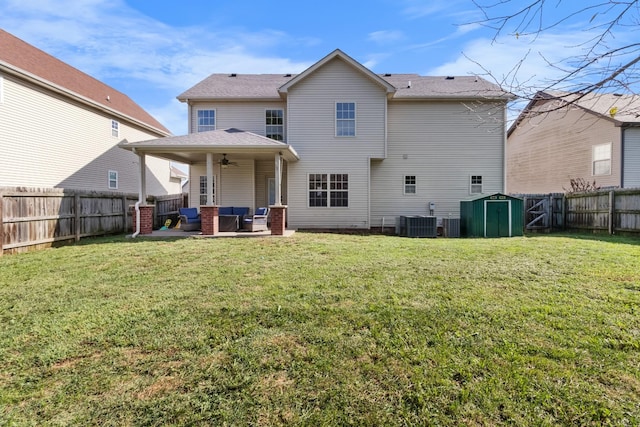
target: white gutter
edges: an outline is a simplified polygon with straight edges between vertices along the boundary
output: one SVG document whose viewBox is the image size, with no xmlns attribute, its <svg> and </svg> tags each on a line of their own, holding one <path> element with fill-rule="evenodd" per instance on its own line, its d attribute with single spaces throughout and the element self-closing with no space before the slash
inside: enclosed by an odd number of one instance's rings
<svg viewBox="0 0 640 427">
<path fill-rule="evenodd" d="M 135 206 L 136 218 L 136 230 L 132 235 L 131 237 L 134 238 L 140 233 L 140 211 L 139 207 L 140 205 L 140 201 L 137 201 L 134 206 Z"/>
</svg>

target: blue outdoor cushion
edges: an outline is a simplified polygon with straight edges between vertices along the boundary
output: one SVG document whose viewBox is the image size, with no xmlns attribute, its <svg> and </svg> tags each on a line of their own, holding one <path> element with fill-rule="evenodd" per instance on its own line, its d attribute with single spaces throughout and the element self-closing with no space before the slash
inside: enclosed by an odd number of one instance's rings
<svg viewBox="0 0 640 427">
<path fill-rule="evenodd" d="M 180 208 L 179 211 L 180 215 L 184 215 L 185 216 L 189 219 L 194 219 L 198 218 L 198 215 L 197 208 Z"/>
<path fill-rule="evenodd" d="M 249 208 L 247 207 L 233 207 L 233 215 L 237 215 L 242 216 L 248 215 L 249 212 Z"/>
<path fill-rule="evenodd" d="M 219 215 L 232 215 L 233 213 L 233 207 L 219 207 Z"/>
<path fill-rule="evenodd" d="M 255 215 L 262 216 L 266 215 L 268 211 L 268 208 L 264 207 L 260 207 L 262 208 L 257 208 L 255 212 Z"/>
</svg>

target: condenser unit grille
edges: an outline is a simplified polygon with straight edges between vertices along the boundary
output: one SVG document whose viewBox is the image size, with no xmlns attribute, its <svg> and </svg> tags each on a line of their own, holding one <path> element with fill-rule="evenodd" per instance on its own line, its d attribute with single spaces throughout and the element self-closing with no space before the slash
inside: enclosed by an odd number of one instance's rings
<svg viewBox="0 0 640 427">
<path fill-rule="evenodd" d="M 437 218 L 434 216 L 400 216 L 400 235 L 407 237 L 437 237 Z"/>
</svg>

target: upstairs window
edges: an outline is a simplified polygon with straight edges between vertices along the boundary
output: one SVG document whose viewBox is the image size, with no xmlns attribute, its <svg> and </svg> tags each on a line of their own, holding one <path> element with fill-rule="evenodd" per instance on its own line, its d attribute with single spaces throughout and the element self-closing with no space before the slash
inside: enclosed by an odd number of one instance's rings
<svg viewBox="0 0 640 427">
<path fill-rule="evenodd" d="M 283 118 L 284 114 L 283 110 L 279 109 L 275 109 L 273 110 L 266 110 L 266 131 L 265 135 L 269 138 L 279 141 L 284 141 L 284 123 Z"/>
<path fill-rule="evenodd" d="M 2 75 L 0 75 L 0 104 L 3 104 L 4 102 L 4 79 Z"/>
<path fill-rule="evenodd" d="M 108 188 L 113 190 L 117 190 L 118 188 L 118 172 L 113 170 L 109 170 L 108 173 Z"/>
<path fill-rule="evenodd" d="M 348 182 L 348 174 L 309 174 L 309 207 L 348 207 L 349 203 Z"/>
<path fill-rule="evenodd" d="M 111 123 L 111 133 L 113 137 L 119 137 L 119 122 L 115 120 L 112 120 Z"/>
<path fill-rule="evenodd" d="M 593 146 L 593 158 L 592 173 L 594 176 L 603 175 L 611 175 L 611 143 L 606 143 L 608 144 L 604 144 Z"/>
<path fill-rule="evenodd" d="M 414 175 L 408 175 L 404 176 L 404 194 L 407 195 L 412 195 L 416 194 L 417 187 L 416 184 L 416 176 Z"/>
<path fill-rule="evenodd" d="M 216 129 L 215 110 L 197 110 L 197 132 L 202 132 L 214 130 Z"/>
<path fill-rule="evenodd" d="M 478 175 L 472 175 L 470 178 L 470 194 L 482 194 L 483 192 L 483 177 Z"/>
<path fill-rule="evenodd" d="M 350 137 L 356 135 L 356 107 L 354 102 L 338 102 L 336 105 L 336 136 L 341 137 Z"/>
</svg>

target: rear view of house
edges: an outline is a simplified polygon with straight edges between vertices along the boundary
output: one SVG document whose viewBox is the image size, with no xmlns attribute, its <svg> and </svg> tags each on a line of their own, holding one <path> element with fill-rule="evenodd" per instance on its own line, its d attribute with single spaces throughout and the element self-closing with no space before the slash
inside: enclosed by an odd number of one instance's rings
<svg viewBox="0 0 640 427">
<path fill-rule="evenodd" d="M 588 94 L 557 92 L 539 92 L 509 129 L 507 151 L 507 190 L 511 193 L 540 193 L 561 192 L 571 189 L 571 180 L 576 180 L 600 187 L 614 187 L 627 188 L 640 187 L 640 97 L 619 94 Z"/>
<path fill-rule="evenodd" d="M 189 135 L 120 145 L 126 149 L 171 159 L 191 165 L 190 205 L 197 207 L 212 204 L 223 206 L 286 206 L 287 225 L 292 228 L 350 228 L 393 227 L 397 216 L 405 215 L 459 216 L 459 202 L 477 194 L 503 192 L 505 180 L 505 107 L 511 95 L 479 77 L 427 77 L 414 74 L 376 74 L 339 50 L 335 50 L 300 74 L 213 74 L 178 96 L 189 108 Z"/>
<path fill-rule="evenodd" d="M 170 132 L 161 124 L 127 96 L 84 73 L 0 29 L 0 159 L 0 187 L 25 187 L 56 188 L 137 193 L 139 187 L 138 156 L 116 147 L 122 140 L 136 141 L 169 136 Z M 171 176 L 170 163 L 165 159 L 149 157 L 146 162 L 148 194 L 160 195 L 181 193 L 181 180 Z"/>
</svg>

